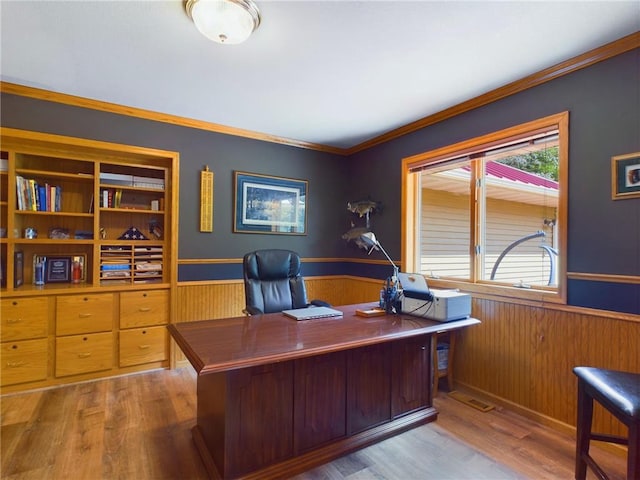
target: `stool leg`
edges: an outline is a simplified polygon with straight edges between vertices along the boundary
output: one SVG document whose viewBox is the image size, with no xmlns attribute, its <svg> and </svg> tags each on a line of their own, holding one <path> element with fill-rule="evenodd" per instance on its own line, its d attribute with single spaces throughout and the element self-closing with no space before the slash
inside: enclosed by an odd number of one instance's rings
<svg viewBox="0 0 640 480">
<path fill-rule="evenodd" d="M 587 392 L 583 382 L 579 379 L 578 384 L 578 404 L 577 427 L 576 450 L 575 480 L 586 480 L 586 475 L 587 464 L 584 458 L 588 454 L 591 431 L 593 408 L 593 399 Z"/>
<path fill-rule="evenodd" d="M 640 479 L 640 421 L 636 421 L 629 424 L 628 453 L 628 460 L 627 479 Z"/>
</svg>

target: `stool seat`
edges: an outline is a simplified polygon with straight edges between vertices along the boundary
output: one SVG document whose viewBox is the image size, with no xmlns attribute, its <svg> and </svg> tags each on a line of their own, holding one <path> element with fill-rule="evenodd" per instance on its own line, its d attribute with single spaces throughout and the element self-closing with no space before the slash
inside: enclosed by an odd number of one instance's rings
<svg viewBox="0 0 640 480">
<path fill-rule="evenodd" d="M 589 454 L 590 440 L 595 440 L 616 443 L 628 446 L 627 465 L 627 480 L 640 480 L 640 374 L 589 367 L 580 366 L 573 369 L 574 374 L 578 377 L 578 405 L 576 449 L 576 465 L 575 476 L 576 480 L 585 480 L 587 467 L 590 467 L 600 480 L 607 480 L 608 476 Z M 628 437 L 592 432 L 593 404 L 595 400 L 628 427 Z"/>
<path fill-rule="evenodd" d="M 574 374 L 592 388 L 598 393 L 598 401 L 608 408 L 612 413 L 616 412 L 634 419 L 640 419 L 640 374 L 589 367 L 574 367 Z"/>
</svg>

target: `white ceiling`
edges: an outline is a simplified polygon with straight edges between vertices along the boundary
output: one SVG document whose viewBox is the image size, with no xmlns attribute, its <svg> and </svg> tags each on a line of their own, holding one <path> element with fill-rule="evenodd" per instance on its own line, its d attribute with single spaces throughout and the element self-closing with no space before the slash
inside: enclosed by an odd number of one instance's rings
<svg viewBox="0 0 640 480">
<path fill-rule="evenodd" d="M 305 1 L 256 0 L 262 14 L 262 23 L 247 42 L 239 45 L 219 45 L 202 37 L 186 14 L 183 1 L 61 1 L 1 0 L 1 76 L 3 81 L 205 121 L 299 141 L 347 148 L 640 30 L 640 1 Z"/>
</svg>

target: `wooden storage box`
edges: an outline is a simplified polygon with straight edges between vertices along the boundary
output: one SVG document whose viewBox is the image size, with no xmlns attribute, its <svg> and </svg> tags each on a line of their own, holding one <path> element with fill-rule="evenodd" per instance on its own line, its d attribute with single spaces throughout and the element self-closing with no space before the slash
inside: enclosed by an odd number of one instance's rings
<svg viewBox="0 0 640 480">
<path fill-rule="evenodd" d="M 162 361 L 167 359 L 167 348 L 168 330 L 163 326 L 119 331 L 119 363 L 120 367 L 136 365 L 157 361 Z"/>
<path fill-rule="evenodd" d="M 27 340 L 16 342 L 9 342 L 3 343 L 1 347 L 0 378 L 2 386 L 41 380 L 47 379 L 47 350 L 48 340 L 44 337 L 43 339 Z"/>
<path fill-rule="evenodd" d="M 99 333 L 62 337 L 56 338 L 56 377 L 60 377 L 111 369 L 113 362 L 113 335 L 110 331 L 105 333 Z"/>
<path fill-rule="evenodd" d="M 102 294 L 92 294 L 61 296 L 57 297 L 56 316 L 56 335 L 70 335 L 95 332 L 108 331 L 112 330 L 113 326 L 113 294 L 107 293 Z"/>
<path fill-rule="evenodd" d="M 3 342 L 26 339 L 46 337 L 48 328 L 48 299 L 45 297 L 37 297 L 33 298 L 26 298 L 4 299 L 0 301 L 1 331 L 1 338 Z"/>
<path fill-rule="evenodd" d="M 167 324 L 169 305 L 169 295 L 167 290 L 148 290 L 142 291 L 124 292 L 120 293 L 120 328 L 128 328 Z"/>
</svg>

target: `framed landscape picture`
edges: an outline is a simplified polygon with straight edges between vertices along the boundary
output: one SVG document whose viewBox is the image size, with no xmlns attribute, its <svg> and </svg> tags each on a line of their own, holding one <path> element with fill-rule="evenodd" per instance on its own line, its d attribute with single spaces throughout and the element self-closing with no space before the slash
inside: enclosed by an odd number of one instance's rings
<svg viewBox="0 0 640 480">
<path fill-rule="evenodd" d="M 235 171 L 234 176 L 234 232 L 245 233 L 293 234 L 300 235 L 306 234 L 306 204 L 308 181 L 248 173 Z"/>
<path fill-rule="evenodd" d="M 615 200 L 630 198 L 640 198 L 640 152 L 612 157 L 612 198 Z"/>
</svg>

